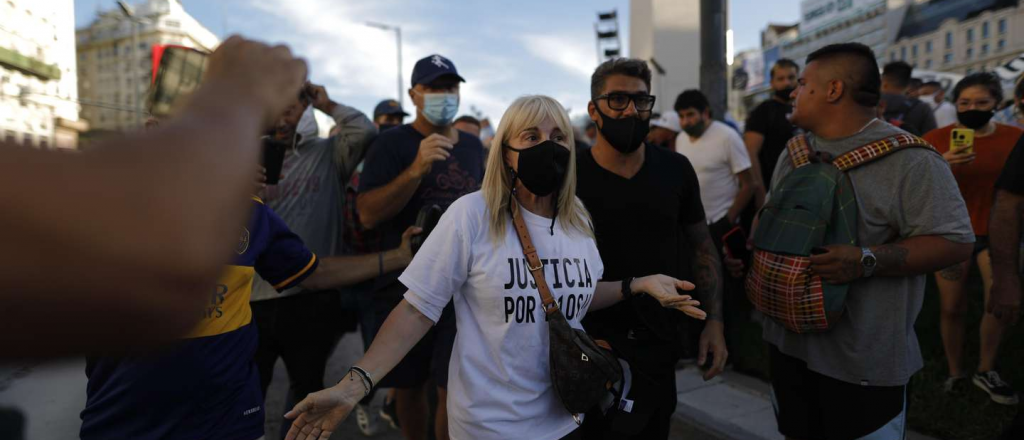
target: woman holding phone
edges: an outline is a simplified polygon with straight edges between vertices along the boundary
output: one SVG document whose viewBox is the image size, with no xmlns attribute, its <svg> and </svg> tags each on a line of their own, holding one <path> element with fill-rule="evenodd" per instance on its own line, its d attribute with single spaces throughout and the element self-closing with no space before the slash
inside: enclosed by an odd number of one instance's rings
<svg viewBox="0 0 1024 440">
<path fill-rule="evenodd" d="M 530 274 L 511 216 L 517 209 L 539 254 L 550 289 L 568 323 L 576 329 L 587 311 L 607 307 L 640 292 L 653 296 L 665 307 L 675 308 L 699 320 L 706 316 L 691 298 L 676 291 L 694 289 L 693 284 L 662 275 L 612 282 L 601 281 L 604 266 L 598 253 L 588 212 L 577 198 L 573 131 L 567 114 L 558 102 L 546 96 L 525 96 L 515 101 L 504 115 L 490 149 L 482 190 L 460 198 L 448 209 L 400 280 L 410 291 L 387 319 L 365 357 L 335 386 L 308 396 L 285 416 L 294 420 L 288 439 L 326 439 L 376 381 L 386 375 L 439 318 L 444 305 L 454 298 L 458 331 L 449 369 L 448 413 L 451 438 L 470 439 L 526 438 L 548 440 L 579 437 L 578 422 L 559 402 L 549 373 L 548 328 L 535 281 Z"/>
<path fill-rule="evenodd" d="M 978 73 L 964 77 L 954 88 L 953 95 L 958 121 L 954 124 L 931 131 L 924 136 L 949 162 L 969 211 L 976 239 L 974 254 L 971 259 L 936 273 L 935 278 L 941 296 L 941 313 L 940 326 L 950 374 L 944 386 L 944 392 L 952 393 L 967 376 L 963 366 L 967 283 L 972 261 L 976 261 L 984 286 L 985 304 L 989 301 L 992 278 L 992 264 L 988 246 L 988 226 L 995 188 L 995 183 L 1011 152 L 1024 132 L 1019 128 L 990 121 L 1003 97 L 1001 81 L 993 73 Z M 1018 404 L 1017 394 L 994 370 L 999 348 L 1006 326 L 991 314 L 984 313 L 981 325 L 981 356 L 978 368 L 972 377 L 972 382 L 988 394 L 997 403 L 1008 405 Z"/>
</svg>

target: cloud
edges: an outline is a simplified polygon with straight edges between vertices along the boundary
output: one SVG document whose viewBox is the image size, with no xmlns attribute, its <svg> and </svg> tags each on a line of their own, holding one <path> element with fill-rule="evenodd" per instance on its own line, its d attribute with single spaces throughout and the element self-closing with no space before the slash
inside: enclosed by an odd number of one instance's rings
<svg viewBox="0 0 1024 440">
<path fill-rule="evenodd" d="M 597 65 L 595 52 L 596 48 L 590 42 L 575 35 L 528 35 L 521 37 L 522 44 L 531 55 L 560 67 L 565 71 L 580 78 L 589 79 Z"/>
</svg>

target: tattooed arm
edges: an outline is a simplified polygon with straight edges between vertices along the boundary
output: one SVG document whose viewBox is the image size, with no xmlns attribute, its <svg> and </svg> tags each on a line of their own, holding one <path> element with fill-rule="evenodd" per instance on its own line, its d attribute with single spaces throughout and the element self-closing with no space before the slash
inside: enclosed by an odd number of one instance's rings
<svg viewBox="0 0 1024 440">
<path fill-rule="evenodd" d="M 703 219 L 695 223 L 684 227 L 684 231 L 692 253 L 691 258 L 694 283 L 696 287 L 694 297 L 700 301 L 708 315 L 708 320 L 723 321 L 722 303 L 723 291 L 723 273 L 720 256 L 710 235 L 708 227 Z"/>
<path fill-rule="evenodd" d="M 708 227 L 702 218 L 699 222 L 682 227 L 692 252 L 691 258 L 695 284 L 694 296 L 701 302 L 707 315 L 707 321 L 699 340 L 698 365 L 705 366 L 710 353 L 713 357 L 713 363 L 703 376 L 705 381 L 712 379 L 723 371 L 728 357 L 728 352 L 725 339 L 722 304 L 724 281 L 722 266 L 718 251 L 710 235 Z"/>
<path fill-rule="evenodd" d="M 894 243 L 870 247 L 877 260 L 877 265 L 873 276 L 890 276 L 899 277 L 926 274 L 951 266 L 970 258 L 972 245 L 968 243 L 956 243 L 939 236 L 916 236 Z M 827 252 L 811 256 L 811 269 L 825 281 L 834 284 L 846 284 L 863 277 L 863 267 L 861 263 L 862 251 L 859 247 L 844 245 L 831 245 L 824 248 Z"/>
</svg>

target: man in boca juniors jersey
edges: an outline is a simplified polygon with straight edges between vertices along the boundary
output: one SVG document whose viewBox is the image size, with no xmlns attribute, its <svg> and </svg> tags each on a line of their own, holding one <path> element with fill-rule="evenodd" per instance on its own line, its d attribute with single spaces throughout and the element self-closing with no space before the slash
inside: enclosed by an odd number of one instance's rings
<svg viewBox="0 0 1024 440">
<path fill-rule="evenodd" d="M 258 338 L 249 304 L 254 274 L 258 274 L 280 291 L 299 285 L 316 290 L 338 287 L 370 279 L 380 273 L 405 267 L 411 259 L 408 239 L 419 230 L 408 229 L 399 248 L 377 255 L 319 258 L 308 250 L 300 238 L 288 229 L 284 222 L 258 198 L 253 197 L 253 213 L 247 226 L 241 232 L 234 262 L 226 266 L 217 284 L 210 289 L 210 300 L 200 322 L 188 337 L 155 353 L 130 357 L 89 358 L 86 369 L 88 378 L 86 406 L 82 414 L 81 439 L 217 439 L 253 440 L 263 436 L 264 410 L 258 370 L 253 361 Z"/>
</svg>

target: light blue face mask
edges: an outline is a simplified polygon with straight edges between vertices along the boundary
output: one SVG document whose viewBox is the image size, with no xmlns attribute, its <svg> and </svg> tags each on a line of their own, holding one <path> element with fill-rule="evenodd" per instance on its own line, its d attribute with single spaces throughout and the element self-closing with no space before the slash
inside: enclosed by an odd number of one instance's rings
<svg viewBox="0 0 1024 440">
<path fill-rule="evenodd" d="M 422 95 L 424 104 L 421 112 L 428 122 L 435 126 L 446 126 L 452 123 L 458 111 L 459 103 L 459 95 L 451 93 L 427 93 Z"/>
</svg>

